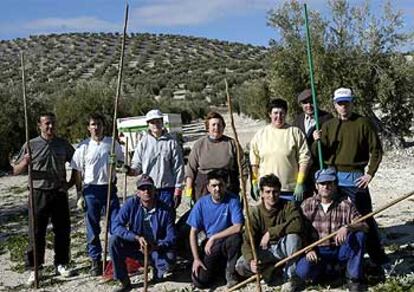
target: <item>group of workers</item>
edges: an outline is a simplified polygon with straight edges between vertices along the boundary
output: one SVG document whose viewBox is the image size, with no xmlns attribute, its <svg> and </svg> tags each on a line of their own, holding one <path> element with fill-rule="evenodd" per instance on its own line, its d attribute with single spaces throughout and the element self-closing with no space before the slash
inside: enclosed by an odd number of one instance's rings
<svg viewBox="0 0 414 292">
<path fill-rule="evenodd" d="M 132 287 L 126 264 L 126 257 L 142 260 L 147 249 L 153 271 L 153 282 L 161 281 L 170 276 L 174 269 L 177 255 L 176 208 L 180 205 L 182 193 L 191 197 L 194 204 L 186 220 L 189 232 L 184 240 L 189 240 L 193 260 L 191 276 L 194 285 L 199 288 L 211 288 L 217 278 L 224 278 L 229 288 L 244 278 L 259 272 L 269 284 L 280 278 L 285 280 L 282 291 L 294 291 L 307 282 L 317 282 L 324 276 L 331 275 L 346 270 L 349 291 L 364 291 L 363 259 L 366 250 L 373 264 L 385 272 L 390 270 L 390 262 L 381 244 L 378 228 L 373 217 L 357 224 L 352 224 L 357 218 L 373 211 L 368 186 L 381 162 L 382 150 L 376 129 L 370 120 L 353 112 L 354 95 L 349 88 L 338 88 L 332 98 L 338 117 L 332 117 L 329 113 L 319 110 L 321 129 L 316 131 L 315 111 L 310 90 L 303 91 L 297 98 L 303 110 L 292 126 L 286 122 L 288 107 L 286 101 L 278 98 L 270 100 L 267 110 L 270 123 L 256 133 L 250 144 L 249 159 L 241 158 L 242 173 L 239 173 L 236 141 L 224 134 L 225 120 L 218 112 L 209 112 L 204 123 L 208 134 L 195 142 L 185 166 L 181 147 L 175 138 L 164 129 L 162 112 L 155 109 L 147 113 L 148 130 L 137 143 L 130 166 L 123 164 L 124 158 L 120 144 L 115 142 L 115 153 L 111 155 L 112 138 L 104 136 L 105 119 L 99 114 L 90 115 L 86 124 L 90 137 L 80 143 L 75 150 L 66 140 L 56 136 L 56 116 L 52 113 L 40 113 L 38 124 L 40 135 L 30 141 L 31 157 L 25 144 L 13 165 L 13 174 L 22 174 L 30 164 L 32 168 L 35 228 L 26 253 L 26 268 L 34 269 L 33 239 L 36 243 L 37 264 L 41 267 L 44 262 L 46 229 L 50 219 L 53 226 L 56 273 L 67 277 L 72 275 L 69 265 L 70 239 L 70 218 L 67 190 L 75 184 L 78 195 L 77 206 L 85 212 L 88 255 L 91 260 L 91 276 L 102 275 L 102 249 L 100 239 L 100 220 L 106 210 L 109 182 L 111 187 L 108 230 L 111 234 L 109 248 L 114 270 L 114 278 L 121 282 L 115 291 L 130 291 Z M 136 196 L 131 196 L 121 207 L 117 194 L 115 171 L 109 179 L 109 166 L 117 166 L 128 175 L 138 176 Z M 252 207 L 250 217 L 253 246 L 250 241 L 240 200 L 240 176 L 251 176 L 252 191 L 260 202 Z M 337 235 L 285 264 L 282 277 L 274 267 L 275 263 L 334 231 L 338 231 Z M 317 143 L 320 143 L 326 168 L 319 171 L 316 162 L 318 158 Z M 65 162 L 69 162 L 72 170 L 69 182 L 66 176 Z M 29 285 L 35 281 L 33 271 L 28 280 Z"/>
</svg>

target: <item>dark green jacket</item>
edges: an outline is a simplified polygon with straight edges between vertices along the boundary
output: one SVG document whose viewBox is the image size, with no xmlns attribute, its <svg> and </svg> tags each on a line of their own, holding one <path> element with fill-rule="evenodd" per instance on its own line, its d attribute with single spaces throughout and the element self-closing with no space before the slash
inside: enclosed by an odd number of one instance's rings
<svg viewBox="0 0 414 292">
<path fill-rule="evenodd" d="M 293 202 L 288 202 L 280 199 L 274 210 L 269 211 L 264 207 L 263 203 L 252 208 L 251 213 L 252 234 L 254 239 L 256 249 L 257 249 L 264 234 L 269 230 L 270 238 L 270 244 L 275 243 L 285 235 L 295 233 L 299 234 L 303 232 L 301 215 Z M 246 230 L 245 229 L 242 250 L 242 254 L 247 261 L 251 261 L 253 257 L 252 251 Z"/>
<path fill-rule="evenodd" d="M 368 174 L 374 176 L 378 168 L 382 158 L 382 147 L 376 129 L 370 120 L 357 114 L 353 113 L 349 120 L 343 121 L 337 118 L 330 119 L 322 125 L 322 134 L 321 139 L 322 147 L 322 151 L 325 163 L 329 166 L 333 166 L 339 171 L 351 172 L 356 171 L 363 171 L 368 164 Z M 317 153 L 317 142 L 315 141 L 312 146 L 313 155 Z"/>
</svg>

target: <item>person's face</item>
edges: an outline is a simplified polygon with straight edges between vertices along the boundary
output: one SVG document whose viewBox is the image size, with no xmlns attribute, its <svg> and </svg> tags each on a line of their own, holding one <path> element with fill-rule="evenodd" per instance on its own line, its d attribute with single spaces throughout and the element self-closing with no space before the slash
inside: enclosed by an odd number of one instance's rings
<svg viewBox="0 0 414 292">
<path fill-rule="evenodd" d="M 210 179 L 208 183 L 207 188 L 210 193 L 211 194 L 214 201 L 219 202 L 223 199 L 225 192 L 225 184 L 223 180 L 221 179 Z"/>
<path fill-rule="evenodd" d="M 280 192 L 280 188 L 273 187 L 269 186 L 264 186 L 260 193 L 261 193 L 261 197 L 266 208 L 267 209 L 272 209 L 277 203 L 279 199 Z"/>
<path fill-rule="evenodd" d="M 286 111 L 284 109 L 280 108 L 273 108 L 270 114 L 269 115 L 271 120 L 271 124 L 277 128 L 282 128 L 285 124 Z"/>
<path fill-rule="evenodd" d="M 352 112 L 353 106 L 352 102 L 347 102 L 344 101 L 335 103 L 335 108 L 337 112 L 340 119 L 347 119 L 351 116 Z"/>
<path fill-rule="evenodd" d="M 311 116 L 314 114 L 314 109 L 311 98 L 308 98 L 308 99 L 301 101 L 301 106 L 303 111 L 306 115 Z"/>
<path fill-rule="evenodd" d="M 89 123 L 88 127 L 87 127 L 91 137 L 94 138 L 102 138 L 103 134 L 104 127 L 102 121 L 98 119 L 98 120 L 91 119 L 89 122 Z"/>
<path fill-rule="evenodd" d="M 40 118 L 40 122 L 38 122 L 38 126 L 40 130 L 41 134 L 42 137 L 46 139 L 50 139 L 54 137 L 55 135 L 56 121 L 54 117 L 47 116 L 43 116 L 41 117 Z"/>
<path fill-rule="evenodd" d="M 320 198 L 328 199 L 332 199 L 332 198 L 336 191 L 336 183 L 332 181 L 330 182 L 328 182 L 316 183 L 316 188 L 318 192 L 318 194 L 322 197 Z"/>
<path fill-rule="evenodd" d="M 163 126 L 163 119 L 161 118 L 157 119 L 155 119 L 148 121 L 148 126 L 151 133 L 158 134 L 162 132 Z"/>
<path fill-rule="evenodd" d="M 222 137 L 224 130 L 224 126 L 220 118 L 212 118 L 208 120 L 208 132 L 209 136 L 215 139 Z"/>
<path fill-rule="evenodd" d="M 137 189 L 137 195 L 140 199 L 142 203 L 146 204 L 154 202 L 155 198 L 155 189 L 153 186 L 147 185 L 149 186 L 143 186 Z"/>
</svg>

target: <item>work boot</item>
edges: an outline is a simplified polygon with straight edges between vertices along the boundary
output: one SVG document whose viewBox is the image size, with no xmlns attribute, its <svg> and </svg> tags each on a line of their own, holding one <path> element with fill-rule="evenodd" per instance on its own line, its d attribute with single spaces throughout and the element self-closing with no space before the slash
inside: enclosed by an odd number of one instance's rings
<svg viewBox="0 0 414 292">
<path fill-rule="evenodd" d="M 58 264 L 55 268 L 56 275 L 59 275 L 65 278 L 67 278 L 73 276 L 73 271 L 66 265 Z"/>
<path fill-rule="evenodd" d="M 90 275 L 95 277 L 97 276 L 101 276 L 103 272 L 102 267 L 103 264 L 102 261 L 92 261 L 90 272 Z"/>
<path fill-rule="evenodd" d="M 238 284 L 238 279 L 235 273 L 233 272 L 226 271 L 226 284 L 227 288 L 230 288 Z"/>
<path fill-rule="evenodd" d="M 128 292 L 132 290 L 132 286 L 129 277 L 126 278 L 121 280 L 120 279 L 121 287 L 114 288 L 112 292 Z"/>
<path fill-rule="evenodd" d="M 363 292 L 368 291 L 367 288 L 368 287 L 359 280 L 349 279 L 347 280 L 347 284 L 346 286 L 349 292 Z"/>
</svg>

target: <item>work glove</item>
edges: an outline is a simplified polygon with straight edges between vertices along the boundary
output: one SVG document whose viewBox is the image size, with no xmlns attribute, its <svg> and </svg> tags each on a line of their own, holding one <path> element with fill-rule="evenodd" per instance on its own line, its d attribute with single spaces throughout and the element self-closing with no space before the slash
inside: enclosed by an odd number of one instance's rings
<svg viewBox="0 0 414 292">
<path fill-rule="evenodd" d="M 191 208 L 193 205 L 194 200 L 193 199 L 193 188 L 191 187 L 185 187 L 184 192 L 184 198 L 185 202 L 188 206 L 189 207 Z"/>
<path fill-rule="evenodd" d="M 253 199 L 257 201 L 260 195 L 260 189 L 258 180 L 252 180 L 251 185 L 251 195 Z"/>
<path fill-rule="evenodd" d="M 303 199 L 304 188 L 304 184 L 302 183 L 297 183 L 293 194 L 294 201 L 299 202 L 301 202 Z"/>
<path fill-rule="evenodd" d="M 82 191 L 79 191 L 78 194 L 77 205 L 77 209 L 83 212 L 86 210 L 86 205 L 83 194 L 82 195 Z"/>
</svg>

